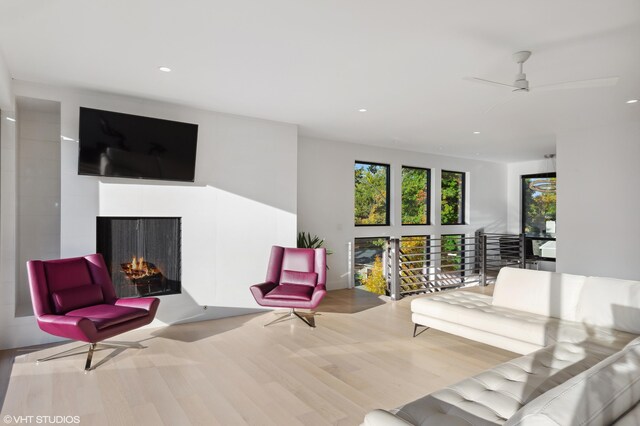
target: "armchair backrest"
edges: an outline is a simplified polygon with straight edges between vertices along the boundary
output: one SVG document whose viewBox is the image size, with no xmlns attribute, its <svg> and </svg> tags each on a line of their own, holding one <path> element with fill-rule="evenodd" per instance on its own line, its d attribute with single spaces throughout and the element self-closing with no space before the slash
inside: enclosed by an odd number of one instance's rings
<svg viewBox="0 0 640 426">
<path fill-rule="evenodd" d="M 101 303 L 114 303 L 117 298 L 102 255 L 98 254 L 93 254 L 88 256 L 47 261 L 33 260 L 27 262 L 27 268 L 34 312 L 37 317 L 46 314 L 62 314 L 73 309 Z"/>
<path fill-rule="evenodd" d="M 322 248 L 315 249 L 305 248 L 288 248 L 277 246 L 273 246 L 271 252 L 267 274 L 266 281 L 269 282 L 280 284 L 285 280 L 288 282 L 292 280 L 297 284 L 302 284 L 311 285 L 304 273 L 314 273 L 318 275 L 313 285 L 326 285 L 326 249 Z M 297 272 L 304 274 L 295 274 Z"/>
</svg>

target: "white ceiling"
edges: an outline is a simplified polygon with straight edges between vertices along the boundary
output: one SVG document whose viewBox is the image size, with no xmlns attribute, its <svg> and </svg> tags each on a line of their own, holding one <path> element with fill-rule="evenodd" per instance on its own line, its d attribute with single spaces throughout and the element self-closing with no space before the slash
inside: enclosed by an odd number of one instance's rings
<svg viewBox="0 0 640 426">
<path fill-rule="evenodd" d="M 533 160 L 555 150 L 555 134 L 564 130 L 640 118 L 640 104 L 628 105 L 625 100 L 640 97 L 640 0 L 198 0 L 181 1 L 171 0 L 2 0 L 0 7 L 0 46 L 14 79 L 75 86 L 169 101 L 213 110 L 299 124 L 300 135 L 500 161 Z M 463 81 L 466 75 L 511 82 L 517 69 L 510 56 L 517 50 L 534 51 L 524 68 L 532 85 L 619 75 L 619 83 L 613 87 L 520 94 L 513 101 L 483 112 L 509 94 L 509 90 Z M 163 64 L 174 70 L 164 74 L 156 69 Z"/>
</svg>

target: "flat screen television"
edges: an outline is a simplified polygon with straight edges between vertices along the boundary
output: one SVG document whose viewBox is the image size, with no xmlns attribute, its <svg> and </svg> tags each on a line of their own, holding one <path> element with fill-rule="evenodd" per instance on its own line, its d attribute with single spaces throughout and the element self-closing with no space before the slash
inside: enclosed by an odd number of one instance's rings
<svg viewBox="0 0 640 426">
<path fill-rule="evenodd" d="M 194 182 L 198 125 L 81 107 L 79 119 L 79 151 L 78 174 L 85 175 Z"/>
</svg>

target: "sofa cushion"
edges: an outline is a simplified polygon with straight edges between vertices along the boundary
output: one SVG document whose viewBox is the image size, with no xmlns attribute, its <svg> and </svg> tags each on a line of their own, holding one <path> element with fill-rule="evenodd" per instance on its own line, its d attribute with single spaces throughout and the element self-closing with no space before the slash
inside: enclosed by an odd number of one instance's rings
<svg viewBox="0 0 640 426">
<path fill-rule="evenodd" d="M 267 299 L 281 299 L 292 300 L 309 301 L 313 293 L 313 287 L 308 286 L 304 285 L 290 284 L 281 284 L 276 287 L 264 296 L 266 300 Z"/>
<path fill-rule="evenodd" d="M 309 286 L 314 287 L 317 283 L 318 274 L 314 272 L 303 272 L 299 271 L 283 270 L 281 274 L 280 284 L 301 285 Z"/>
<path fill-rule="evenodd" d="M 558 318 L 570 321 L 576 321 L 576 310 L 583 285 L 586 277 L 578 275 L 564 274 L 552 272 L 513 268 L 506 267 L 501 269 L 496 280 L 492 304 L 496 306 L 519 310 L 525 312 Z"/>
<path fill-rule="evenodd" d="M 577 320 L 595 326 L 608 327 L 640 335 L 640 282 L 609 278 L 593 277 L 588 277 L 585 281 L 582 293 L 579 302 L 577 312 Z"/>
<path fill-rule="evenodd" d="M 461 424 L 481 425 L 502 424 L 524 406 L 542 394 L 556 387 L 611 355 L 616 350 L 600 345 L 586 342 L 582 344 L 562 343 L 556 344 L 497 366 L 468 379 L 447 387 L 403 406 L 396 411 L 397 416 L 414 425 L 429 426 L 434 425 Z"/>
<path fill-rule="evenodd" d="M 542 347 L 549 343 L 546 331 L 550 324 L 559 321 L 555 319 L 529 313 L 506 308 L 492 306 L 490 296 L 463 291 L 437 293 L 437 295 L 419 298 L 412 300 L 411 307 L 412 312 L 439 319 L 445 320 L 484 331 L 534 344 Z"/>
<path fill-rule="evenodd" d="M 508 425 L 530 426 L 537 425 L 599 425 L 610 424 L 635 406 L 640 398 L 640 345 L 633 344 L 614 354 L 582 373 L 545 393 L 524 407 L 507 422 Z"/>
<path fill-rule="evenodd" d="M 579 343 L 585 340 L 599 341 L 612 347 L 621 348 L 636 336 L 635 335 L 606 328 L 589 326 L 582 323 L 561 320 L 544 316 L 492 305 L 490 296 L 466 291 L 451 291 L 413 299 L 411 303 L 412 313 L 420 315 L 420 319 L 416 322 L 423 325 L 430 326 L 428 319 L 433 318 L 464 326 L 471 329 L 475 329 L 542 347 L 557 342 Z"/>
<path fill-rule="evenodd" d="M 99 304 L 78 309 L 67 312 L 65 316 L 73 316 L 86 318 L 93 322 L 98 330 L 126 322 L 138 318 L 146 316 L 149 312 L 143 309 L 105 304 Z"/>
<path fill-rule="evenodd" d="M 103 303 L 104 299 L 103 297 L 102 288 L 98 285 L 88 284 L 64 290 L 56 291 L 52 293 L 52 297 L 54 304 L 54 309 L 56 313 L 61 314 L 79 308 Z"/>
</svg>

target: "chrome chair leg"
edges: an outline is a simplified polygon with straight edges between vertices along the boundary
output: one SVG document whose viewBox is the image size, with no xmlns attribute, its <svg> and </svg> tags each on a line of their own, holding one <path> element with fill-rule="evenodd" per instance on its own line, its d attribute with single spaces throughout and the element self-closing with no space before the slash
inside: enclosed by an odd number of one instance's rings
<svg viewBox="0 0 640 426">
<path fill-rule="evenodd" d="M 91 343 L 90 346 L 87 357 L 84 370 L 85 370 L 85 374 L 89 371 L 91 370 L 91 364 L 94 351 L 96 347 L 96 343 Z"/>
<path fill-rule="evenodd" d="M 286 313 L 280 315 L 275 319 L 266 324 L 263 325 L 263 327 L 267 327 L 267 326 L 291 319 L 293 316 L 293 308 L 292 310 Z"/>
<path fill-rule="evenodd" d="M 94 352 L 103 349 L 101 348 L 110 349 L 115 349 L 121 351 L 129 348 L 138 349 L 143 349 L 147 347 L 137 342 L 127 342 L 113 341 L 115 342 L 102 343 L 90 343 L 87 351 L 87 346 L 85 345 L 67 350 L 47 357 L 39 359 L 35 362 L 38 364 L 42 362 L 80 354 L 87 352 L 87 356 L 84 369 L 85 373 L 91 370 L 92 360 Z M 94 368 L 103 363 L 105 360 L 100 361 Z"/>
<path fill-rule="evenodd" d="M 313 316 L 310 319 L 302 316 L 297 312 L 294 310 L 292 310 L 292 314 L 294 315 L 301 320 L 307 325 L 312 328 L 315 328 L 315 320 Z"/>
<path fill-rule="evenodd" d="M 298 313 L 295 309 L 291 309 L 290 311 L 286 313 L 281 315 L 277 318 L 266 324 L 264 324 L 264 327 L 281 322 L 291 319 L 296 317 L 302 321 L 308 326 L 315 329 L 315 321 L 313 317 L 310 319 L 303 316 Z"/>
<path fill-rule="evenodd" d="M 82 353 L 86 352 L 86 345 L 82 345 L 82 346 L 70 349 L 44 358 L 38 359 L 37 358 L 36 363 L 39 363 L 55 359 L 76 355 Z"/>
</svg>

